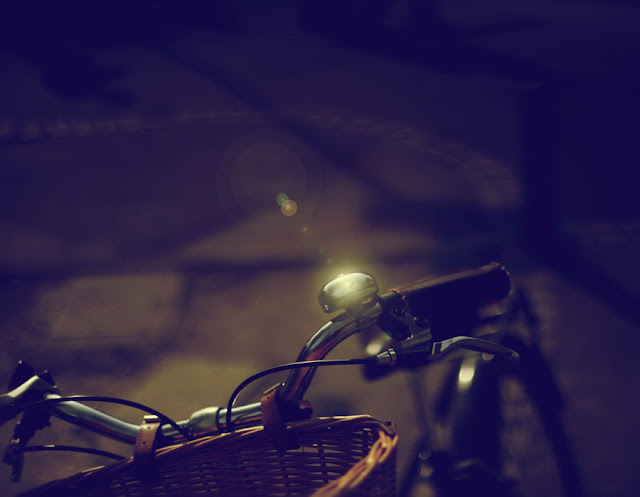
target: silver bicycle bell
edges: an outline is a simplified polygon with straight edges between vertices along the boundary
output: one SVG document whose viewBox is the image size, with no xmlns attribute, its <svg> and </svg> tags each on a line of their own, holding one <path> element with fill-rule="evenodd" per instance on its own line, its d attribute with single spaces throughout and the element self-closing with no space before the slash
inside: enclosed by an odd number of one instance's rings
<svg viewBox="0 0 640 497">
<path fill-rule="evenodd" d="M 320 292 L 319 297 L 319 302 L 325 313 L 332 313 L 339 310 L 343 310 L 355 308 L 363 308 L 370 304 L 378 293 L 378 286 L 374 277 L 367 273 L 357 272 L 340 275 L 325 285 Z"/>
</svg>

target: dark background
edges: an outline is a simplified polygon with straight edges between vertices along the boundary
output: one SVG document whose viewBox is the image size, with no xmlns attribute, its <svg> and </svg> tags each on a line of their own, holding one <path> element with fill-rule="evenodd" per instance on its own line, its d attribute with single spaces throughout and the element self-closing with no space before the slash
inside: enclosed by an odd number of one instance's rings
<svg viewBox="0 0 640 497">
<path fill-rule="evenodd" d="M 303 342 L 327 320 L 315 300 L 322 283 L 343 271 L 361 269 L 374 273 L 383 289 L 421 277 L 497 260 L 507 264 L 516 283 L 527 289 L 542 319 L 542 345 L 568 401 L 565 418 L 588 495 L 632 495 L 640 489 L 635 463 L 638 453 L 636 384 L 638 377 L 638 253 L 640 226 L 635 169 L 638 163 L 640 12 L 635 2 L 442 0 L 438 2 L 386 1 L 165 1 L 154 2 L 64 3 L 29 1 L 4 6 L 0 24 L 0 311 L 0 379 L 6 383 L 19 358 L 52 371 L 64 393 L 112 394 L 148 403 L 181 419 L 201 406 L 222 404 L 239 381 L 257 370 L 294 359 Z M 364 412 L 396 420 L 408 439 L 416 422 L 403 406 L 408 394 L 402 377 L 364 386 L 356 372 L 323 371 L 309 395 L 321 412 Z M 103 462 L 74 456 L 28 455 L 23 488 Z M 40 442 L 104 444 L 92 436 L 57 422 Z M 275 198 L 285 192 L 299 206 L 295 216 L 282 216 Z M 361 355 L 356 342 L 335 356 Z"/>
</svg>

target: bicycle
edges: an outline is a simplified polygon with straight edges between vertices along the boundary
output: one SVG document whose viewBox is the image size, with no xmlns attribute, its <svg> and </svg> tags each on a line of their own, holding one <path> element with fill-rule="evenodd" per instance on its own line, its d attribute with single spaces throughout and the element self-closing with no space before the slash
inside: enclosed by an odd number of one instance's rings
<svg viewBox="0 0 640 497">
<path fill-rule="evenodd" d="M 319 495 L 395 495 L 395 451 L 397 436 L 392 426 L 367 417 L 312 418 L 311 406 L 303 399 L 318 366 L 355 365 L 386 370 L 413 369 L 453 356 L 455 351 L 466 349 L 495 356 L 493 364 L 501 365 L 517 361 L 519 354 L 498 340 L 503 334 L 496 333 L 483 336 L 442 336 L 441 330 L 456 328 L 442 323 L 462 324 L 461 317 L 469 318 L 468 313 L 456 313 L 446 316 L 448 310 L 479 308 L 506 299 L 511 291 L 510 276 L 503 266 L 493 263 L 482 267 L 420 282 L 412 286 L 380 294 L 376 280 L 366 272 L 341 275 L 323 287 L 319 299 L 324 312 L 337 314 L 308 340 L 295 362 L 266 370 L 247 379 L 235 390 L 226 407 L 210 407 L 194 412 L 189 419 L 176 422 L 159 412 L 135 402 L 108 397 L 82 396 L 62 397 L 50 374 L 37 374 L 25 363 L 20 363 L 13 374 L 8 393 L 0 396 L 0 425 L 22 414 L 3 458 L 12 468 L 12 480 L 20 479 L 25 452 L 41 450 L 78 450 L 122 460 L 117 463 L 88 471 L 34 490 L 28 495 L 88 495 L 90 490 L 100 495 L 186 495 L 191 491 L 199 495 L 238 495 L 253 493 L 264 495 L 307 495 L 314 491 Z M 51 416 L 134 446 L 134 458 L 129 458 L 88 448 L 42 446 L 27 446 L 35 432 L 46 427 Z M 373 329 L 384 329 L 392 345 L 374 355 L 348 360 L 325 360 L 325 356 L 347 337 Z M 267 375 L 291 369 L 288 378 L 267 391 L 258 403 L 234 406 L 236 397 L 247 385 Z M 90 401 L 111 402 L 127 405 L 149 413 L 141 425 L 126 422 L 86 405 Z M 466 481 L 487 483 L 486 474 L 471 474 Z M 124 479 L 119 488 L 104 484 L 116 475 Z M 434 480 L 435 486 L 446 490 L 444 481 Z M 248 453 L 254 454 L 250 463 L 241 459 Z M 450 464 L 438 474 L 452 474 Z M 240 487 L 228 486 L 232 475 Z M 213 474 L 217 465 L 223 465 L 222 473 Z M 503 480 L 495 476 L 492 484 Z M 211 463 L 216 454 L 223 456 Z"/>
</svg>

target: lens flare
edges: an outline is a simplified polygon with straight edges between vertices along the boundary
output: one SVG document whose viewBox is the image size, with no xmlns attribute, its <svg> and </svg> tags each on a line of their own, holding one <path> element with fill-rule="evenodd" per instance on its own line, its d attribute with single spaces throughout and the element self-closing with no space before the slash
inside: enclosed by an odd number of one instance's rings
<svg viewBox="0 0 640 497">
<path fill-rule="evenodd" d="M 281 207 L 281 211 L 284 215 L 289 217 L 294 215 L 297 211 L 297 205 L 295 201 L 288 199 L 283 202 L 280 207 Z"/>
<path fill-rule="evenodd" d="M 284 205 L 282 204 L 289 200 L 289 198 L 286 193 L 279 193 L 276 197 L 276 201 L 280 207 L 281 206 Z"/>
</svg>

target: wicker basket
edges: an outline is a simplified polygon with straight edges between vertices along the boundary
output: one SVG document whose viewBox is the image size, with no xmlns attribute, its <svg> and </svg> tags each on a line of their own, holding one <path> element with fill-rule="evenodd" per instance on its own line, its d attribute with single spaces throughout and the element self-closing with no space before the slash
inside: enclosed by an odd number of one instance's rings
<svg viewBox="0 0 640 497">
<path fill-rule="evenodd" d="M 70 497 L 215 496 L 219 497 L 235 495 L 336 497 L 334 496 L 395 496 L 395 457 L 397 436 L 393 427 L 368 416 L 319 418 L 292 424 L 286 429 L 294 431 L 299 448 L 285 451 L 277 451 L 262 427 L 245 429 L 235 432 L 196 440 L 160 449 L 156 452 L 154 465 L 158 476 L 153 481 L 140 481 L 132 458 L 109 465 L 87 470 L 67 478 L 49 483 L 26 493 L 23 497 L 66 496 Z"/>
</svg>

